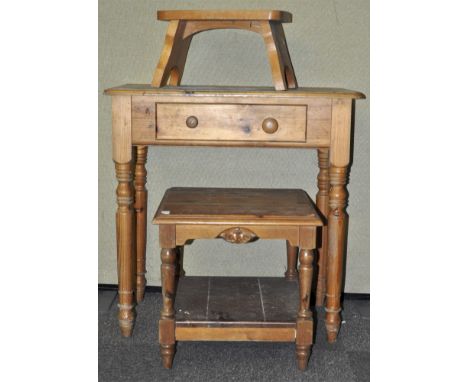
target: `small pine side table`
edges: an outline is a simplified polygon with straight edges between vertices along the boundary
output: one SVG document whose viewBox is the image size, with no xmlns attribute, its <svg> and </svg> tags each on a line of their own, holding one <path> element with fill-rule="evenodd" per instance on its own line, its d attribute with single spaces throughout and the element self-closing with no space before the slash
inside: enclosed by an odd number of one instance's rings
<svg viewBox="0 0 468 382">
<path fill-rule="evenodd" d="M 310 354 L 313 337 L 313 322 L 310 304 L 314 254 L 317 227 L 321 227 L 323 223 L 319 213 L 305 191 L 285 189 L 174 188 L 167 190 L 152 222 L 159 225 L 159 239 L 161 250 L 161 267 L 163 302 L 159 327 L 160 349 L 164 367 L 171 368 L 175 352 L 175 341 L 272 341 L 295 342 L 298 367 L 305 371 Z M 298 278 L 201 277 L 175 276 L 184 274 L 182 261 L 183 246 L 189 241 L 196 239 L 209 239 L 220 238 L 230 243 L 243 244 L 259 239 L 286 239 L 291 247 L 300 248 Z"/>
</svg>

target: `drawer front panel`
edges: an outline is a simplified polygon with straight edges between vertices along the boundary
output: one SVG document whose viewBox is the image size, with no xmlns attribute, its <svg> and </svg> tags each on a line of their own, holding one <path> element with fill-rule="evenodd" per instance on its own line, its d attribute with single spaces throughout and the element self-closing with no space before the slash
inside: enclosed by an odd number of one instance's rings
<svg viewBox="0 0 468 382">
<path fill-rule="evenodd" d="M 246 105 L 232 104 L 194 104 L 172 103 L 157 103 L 156 108 L 156 134 L 158 140 L 212 140 L 235 141 L 265 141 L 306 142 L 306 127 L 307 105 L 270 105 L 250 104 Z"/>
</svg>

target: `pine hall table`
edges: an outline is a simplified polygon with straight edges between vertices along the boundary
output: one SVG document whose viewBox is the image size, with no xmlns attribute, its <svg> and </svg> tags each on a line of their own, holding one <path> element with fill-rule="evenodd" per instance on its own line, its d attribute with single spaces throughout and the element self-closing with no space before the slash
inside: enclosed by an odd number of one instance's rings
<svg viewBox="0 0 468 382">
<path fill-rule="evenodd" d="M 361 93 L 341 89 L 301 88 L 278 92 L 270 88 L 183 87 L 183 86 L 156 88 L 149 85 L 126 85 L 106 90 L 112 98 L 113 158 L 118 182 L 117 191 L 117 212 L 119 295 L 120 310 L 119 317 L 122 334 L 127 337 L 131 334 L 134 321 L 133 272 L 136 276 L 136 303 L 143 299 L 145 285 L 146 225 L 147 216 L 146 163 L 148 146 L 160 145 L 181 146 L 250 147 L 317 148 L 319 169 L 318 180 L 317 206 L 327 219 L 327 228 L 323 230 L 322 247 L 319 251 L 318 278 L 316 297 L 316 305 L 322 305 L 326 294 L 326 325 L 329 342 L 335 341 L 340 325 L 340 306 L 346 221 L 347 217 L 346 208 L 348 196 L 346 188 L 351 142 L 351 112 L 353 99 L 364 98 Z M 296 248 L 288 248 L 288 274 L 295 274 Z M 275 132 L 266 132 L 261 126 L 272 119 L 276 120 L 278 128 Z M 133 268 L 134 242 L 136 242 L 136 273 Z M 188 127 L 192 119 L 197 119 L 197 127 Z"/>
</svg>

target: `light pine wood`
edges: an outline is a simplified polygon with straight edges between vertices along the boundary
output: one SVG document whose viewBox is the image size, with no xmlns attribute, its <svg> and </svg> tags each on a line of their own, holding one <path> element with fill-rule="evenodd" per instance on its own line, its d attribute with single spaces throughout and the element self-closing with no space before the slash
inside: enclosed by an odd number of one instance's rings
<svg viewBox="0 0 468 382">
<path fill-rule="evenodd" d="M 208 104 L 178 104 L 172 103 L 168 104 L 158 103 L 157 108 L 157 139 L 208 140 L 238 140 L 298 142 L 305 142 L 306 128 L 306 106 L 258 105 Z M 277 125 L 277 129 L 273 131 L 265 121 L 269 123 L 273 119 Z M 189 117 L 194 119 L 194 126 L 188 126 Z"/>
<path fill-rule="evenodd" d="M 118 314 L 121 333 L 125 338 L 131 336 L 133 330 L 135 314 L 134 309 L 134 276 L 135 272 L 134 255 L 134 209 L 133 205 L 134 201 L 133 178 L 133 166 L 132 162 L 124 163 L 115 162 L 116 175 L 118 183 L 117 190 L 117 202 L 118 206 L 116 214 L 117 240 L 117 255 L 119 294 L 119 312 Z"/>
<path fill-rule="evenodd" d="M 135 154 L 136 158 L 134 183 L 135 189 L 135 204 L 134 206 L 136 218 L 136 298 L 137 304 L 143 300 L 146 286 L 146 247 L 147 241 L 146 237 L 147 225 L 147 194 L 146 183 L 147 175 L 146 166 L 148 146 L 137 146 L 135 149 Z"/>
<path fill-rule="evenodd" d="M 217 236 L 230 243 L 235 244 L 243 244 L 248 243 L 259 238 L 256 233 L 247 228 L 241 227 L 231 227 L 223 231 Z"/>
<path fill-rule="evenodd" d="M 234 222 L 228 222 L 220 220 L 215 223 L 217 224 L 193 224 L 193 222 L 188 223 L 185 221 L 178 224 L 176 228 L 177 234 L 177 245 L 185 245 L 192 237 L 194 235 L 200 239 L 211 239 L 220 238 L 220 234 L 233 227 L 237 228 L 239 226 L 248 228 L 251 231 L 260 239 L 286 239 L 292 246 L 299 246 L 300 234 L 297 224 L 295 225 L 261 224 L 252 225 L 250 224 Z"/>
<path fill-rule="evenodd" d="M 349 165 L 351 143 L 350 139 L 351 129 L 351 114 L 352 100 L 338 99 L 333 100 L 331 133 L 330 152 L 330 164 L 337 167 L 343 167 Z"/>
<path fill-rule="evenodd" d="M 281 24 L 272 22 L 263 22 L 261 26 L 261 33 L 266 47 L 274 84 L 276 90 L 284 90 L 297 88 L 297 83 L 293 67 L 291 61 L 283 28 Z"/>
<path fill-rule="evenodd" d="M 167 31 L 163 48 L 159 61 L 153 75 L 152 86 L 158 87 L 166 85 L 179 85 L 182 77 L 189 48 L 191 42 L 192 36 L 183 37 L 187 22 L 182 20 L 174 20 L 169 22 L 168 30 Z"/>
<path fill-rule="evenodd" d="M 176 268 L 177 256 L 175 248 L 161 248 L 161 271 L 162 293 L 163 305 L 161 311 L 161 317 L 159 322 L 160 344 L 160 352 L 164 368 L 171 368 L 175 352 L 175 322 L 174 299 L 176 287 Z"/>
<path fill-rule="evenodd" d="M 298 251 L 298 247 L 296 246 L 292 246 L 289 241 L 286 242 L 287 256 L 287 269 L 285 273 L 285 277 L 289 280 L 293 280 L 297 279 L 298 275 L 297 268 Z"/>
<path fill-rule="evenodd" d="M 330 186 L 329 197 L 327 275 L 326 309 L 326 319 L 327 337 L 329 342 L 335 342 L 341 325 L 341 305 L 340 300 L 343 283 L 343 260 L 345 248 L 347 225 L 347 215 L 346 210 L 348 195 L 346 187 L 351 143 L 351 118 L 352 104 L 351 100 L 333 99 L 330 151 L 330 165 L 329 172 Z"/>
<path fill-rule="evenodd" d="M 348 197 L 346 188 L 347 176 L 347 167 L 337 167 L 331 166 L 329 171 L 330 177 L 329 207 L 328 222 L 328 251 L 327 274 L 326 311 L 326 320 L 327 337 L 329 342 L 335 342 L 341 325 L 341 305 L 340 300 L 342 289 L 343 259 L 345 246 L 347 219 L 346 206 Z"/>
<path fill-rule="evenodd" d="M 165 224 L 159 226 L 159 243 L 161 248 L 176 248 L 176 225 L 174 224 Z"/>
<path fill-rule="evenodd" d="M 186 273 L 183 266 L 184 254 L 184 247 L 182 244 L 181 246 L 177 246 L 177 275 L 178 277 L 182 277 L 186 275 Z"/>
<path fill-rule="evenodd" d="M 313 271 L 313 262 L 314 258 L 312 249 L 301 249 L 299 255 L 299 283 L 300 295 L 299 308 L 297 316 L 297 321 L 296 356 L 299 370 L 306 370 L 312 344 L 312 338 L 313 326 L 312 313 L 310 309 L 310 300 Z"/>
<path fill-rule="evenodd" d="M 279 277 L 256 277 L 198 276 L 187 276 L 178 280 L 175 302 L 176 318 L 176 327 L 217 327 L 242 328 L 246 327 L 253 328 L 276 328 L 281 327 L 296 328 L 297 314 L 299 296 L 297 280 L 289 281 Z"/>
<path fill-rule="evenodd" d="M 159 146 L 179 146 L 216 147 L 221 148 L 225 147 L 260 148 L 297 148 L 310 148 L 325 147 L 327 143 L 321 142 L 289 142 L 269 140 L 262 141 L 244 140 L 200 140 L 178 139 L 166 139 L 168 140 L 159 139 L 152 142 L 153 143 L 147 142 L 144 143 Z M 137 144 L 143 144 L 142 140 L 134 143 Z"/>
<path fill-rule="evenodd" d="M 320 219 L 321 223 L 313 225 L 307 225 L 303 224 L 299 226 L 299 242 L 298 246 L 303 249 L 316 248 L 317 239 L 316 238 L 316 227 L 323 225 L 323 221 L 321 220 Z"/>
<path fill-rule="evenodd" d="M 175 300 L 176 318 L 176 341 L 259 341 L 292 342 L 296 341 L 296 334 L 298 330 L 306 335 L 309 328 L 297 324 L 298 283 L 285 280 L 281 278 L 249 277 L 187 277 L 179 281 Z"/>
<path fill-rule="evenodd" d="M 258 33 L 263 37 L 272 73 L 273 81 L 276 90 L 283 90 L 297 88 L 297 83 L 287 46 L 286 40 L 281 22 L 291 22 L 291 17 L 290 13 L 279 11 L 158 11 L 158 19 L 169 21 L 169 24 L 162 52 L 153 77 L 152 86 L 159 87 L 166 85 L 179 85 L 181 80 L 188 52 L 193 35 L 207 30 L 222 29 L 241 29 Z"/>
<path fill-rule="evenodd" d="M 270 22 L 270 25 L 275 46 L 281 58 L 279 62 L 280 66 L 280 73 L 282 77 L 282 82 L 287 84 L 287 89 L 294 89 L 298 87 L 297 81 L 288 49 L 286 38 L 282 24 Z M 270 63 L 271 66 L 271 60 Z"/>
<path fill-rule="evenodd" d="M 209 224 L 228 224 L 232 226 L 241 225 L 275 225 L 318 226 L 322 225 L 321 217 L 305 191 L 296 189 L 218 188 L 175 187 L 167 190 L 153 220 L 153 224 L 191 224 L 196 225 Z"/>
<path fill-rule="evenodd" d="M 242 95 L 236 90 L 227 90 L 223 97 L 219 89 L 196 90 L 194 94 L 185 90 L 170 90 L 161 88 L 157 94 L 142 95 L 140 88 L 135 96 L 127 92 L 114 92 L 113 101 L 113 156 L 121 161 L 130 160 L 129 162 L 120 162 L 116 160 L 116 164 L 130 164 L 132 140 L 138 119 L 153 126 L 149 128 L 157 141 L 155 128 L 156 124 L 156 104 L 171 102 L 188 104 L 198 102 L 211 103 L 248 104 L 263 105 L 274 102 L 285 106 L 296 105 L 302 103 L 307 106 L 307 140 L 311 135 L 311 131 L 321 134 L 322 140 L 311 141 L 307 147 L 316 147 L 329 150 L 329 161 L 332 167 L 346 171 L 349 163 L 351 131 L 351 113 L 352 101 L 350 97 L 357 97 L 355 92 L 333 92 L 324 97 L 321 93 L 290 90 L 287 97 L 279 97 L 271 92 L 248 90 Z M 340 323 L 339 312 L 341 308 L 339 302 L 341 291 L 343 266 L 342 261 L 346 231 L 344 222 L 347 218 L 341 218 L 337 221 L 332 220 L 328 227 L 328 235 L 322 240 L 328 250 L 334 253 L 328 256 L 329 266 L 327 270 L 327 328 L 329 340 L 334 341 L 338 332 Z M 134 275 L 134 255 L 127 248 L 124 252 L 128 261 L 119 266 L 119 286 L 122 295 L 133 293 L 132 289 L 124 285 L 133 278 L 125 274 Z M 120 257 L 121 248 L 133 245 L 132 233 L 135 229 L 131 223 L 120 224 L 121 217 L 117 212 L 118 249 Z M 119 313 L 122 333 L 130 335 L 134 317 L 133 302 L 129 296 L 131 303 L 123 303 Z M 276 231 L 260 232 L 253 230 L 260 237 L 280 237 L 279 230 L 299 222 L 283 220 Z M 288 243 L 300 247 L 300 235 L 293 229 L 290 231 L 286 230 Z M 198 233 L 207 236 L 218 237 L 221 231 L 216 232 L 201 226 Z M 186 141 L 166 140 L 167 145 L 180 145 L 196 142 L 191 140 Z M 240 146 L 257 145 L 258 142 L 239 141 L 235 143 Z M 227 229 L 229 225 L 237 222 L 224 220 L 216 222 Z M 218 145 L 229 145 L 229 141 L 209 141 Z M 293 143 L 277 141 L 279 145 L 293 145 Z M 181 225 L 180 229 L 185 231 L 187 237 L 188 230 Z M 335 201 L 329 200 L 329 206 L 337 202 L 335 196 Z M 318 197 L 317 201 L 321 207 L 323 203 Z M 268 224 L 267 220 L 263 220 L 262 226 Z M 270 146 L 276 142 L 265 142 Z M 176 244 L 185 245 L 184 240 Z M 279 223 L 271 221 L 272 226 Z M 207 141 L 196 141 L 203 144 Z M 193 224 L 190 220 L 186 224 Z M 322 265 L 321 270 L 327 268 Z M 346 191 L 344 183 L 342 188 Z M 125 240 L 120 238 L 130 238 Z"/>
<path fill-rule="evenodd" d="M 234 22 L 231 20 L 193 20 L 188 23 L 183 34 L 184 38 L 205 31 L 217 29 L 240 29 L 257 33 L 261 33 L 261 27 L 264 23 L 257 21 L 248 21 L 238 20 Z"/>
<path fill-rule="evenodd" d="M 324 217 L 328 217 L 329 190 L 330 186 L 329 175 L 329 149 L 317 149 L 318 155 L 319 173 L 317 178 L 318 192 L 316 196 L 316 202 L 317 206 Z M 322 228 L 322 238 L 321 245 L 318 251 L 319 252 L 318 263 L 318 272 L 316 294 L 316 306 L 323 306 L 326 292 L 327 261 L 328 247 L 328 228 L 326 224 Z"/>
<path fill-rule="evenodd" d="M 161 271 L 163 298 L 163 307 L 161 311 L 160 330 L 171 331 L 160 338 L 160 348 L 164 367 L 172 367 L 176 340 L 295 341 L 298 366 L 301 370 L 306 369 L 312 343 L 313 325 L 310 307 L 310 301 L 313 264 L 313 250 L 316 246 L 316 230 L 322 223 L 312 202 L 305 192 L 300 190 L 196 188 L 173 188 L 166 191 L 153 221 L 160 226 L 159 231 L 162 264 Z M 289 240 L 292 236 L 291 247 L 301 245 L 299 275 L 299 293 L 296 328 L 290 326 L 290 323 L 267 321 L 266 311 L 274 302 L 271 298 L 271 292 L 265 291 L 265 298 L 258 278 L 258 290 L 261 309 L 257 309 L 257 320 L 242 322 L 235 319 L 236 312 L 229 312 L 235 302 L 230 300 L 230 295 L 237 296 L 241 295 L 245 301 L 238 305 L 236 310 L 248 310 L 255 309 L 252 299 L 255 292 L 245 280 L 245 291 L 232 291 L 233 280 L 228 280 L 224 284 L 230 286 L 221 302 L 226 299 L 224 308 L 210 305 L 210 298 L 215 301 L 219 293 L 208 284 L 208 293 L 205 300 L 203 286 L 190 284 L 191 278 L 183 278 L 186 288 L 176 288 L 177 263 L 176 246 L 180 246 L 189 240 L 204 238 L 221 238 L 233 244 L 244 244 L 259 238 L 277 238 Z M 165 321 L 173 322 L 175 315 L 175 297 L 176 289 L 181 293 L 189 293 L 188 298 L 194 298 L 200 303 L 206 302 L 206 313 L 183 309 L 182 321 L 176 321 L 175 340 L 172 339 L 172 326 Z M 294 221 L 295 214 L 301 219 L 308 218 L 308 223 L 302 224 L 298 221 L 295 226 L 280 226 L 282 217 Z M 250 223 L 246 227 L 222 222 L 233 218 Z M 289 292 L 288 297 L 284 303 L 278 295 L 280 306 L 274 312 L 280 311 L 291 297 Z M 215 310 L 220 316 L 216 323 L 211 315 Z M 264 220 L 278 223 L 262 225 Z M 290 282 L 283 280 L 283 285 L 287 287 Z M 265 307 L 264 298 L 271 300 Z"/>
<path fill-rule="evenodd" d="M 142 96 L 132 96 L 132 108 L 131 112 L 132 124 L 132 143 L 143 145 L 150 144 L 154 144 L 156 137 L 156 102 L 148 100 L 148 97 Z"/>
<path fill-rule="evenodd" d="M 116 192 L 117 196 L 116 227 L 117 253 L 119 309 L 118 317 L 121 334 L 125 337 L 130 337 L 133 331 L 135 315 L 134 306 L 134 292 L 136 267 L 135 260 L 135 220 L 134 208 L 133 163 L 131 133 L 131 96 L 112 96 L 112 134 L 113 156 L 118 184 Z"/>
<path fill-rule="evenodd" d="M 329 342 L 335 341 L 340 327 L 340 304 L 347 219 L 346 209 L 347 197 L 346 185 L 351 146 L 351 120 L 353 100 L 365 97 L 362 93 L 343 89 L 323 88 L 298 88 L 282 24 L 292 20 L 290 13 L 279 11 L 250 10 L 246 11 L 160 11 L 157 18 L 169 21 L 165 42 L 151 84 L 125 85 L 106 90 L 105 94 L 112 95 L 113 155 L 118 183 L 116 220 L 119 285 L 119 322 L 123 336 L 131 335 L 135 319 L 134 302 L 143 300 L 145 280 L 146 213 L 147 198 L 145 165 L 148 145 L 239 147 L 319 148 L 319 167 L 317 203 L 320 212 L 328 218 L 328 227 L 323 227 L 318 269 L 317 304 L 322 305 L 326 283 L 326 327 Z M 313 338 L 313 323 L 309 305 L 313 272 L 313 251 L 316 245 L 316 229 L 324 223 L 315 208 L 307 209 L 307 204 L 288 196 L 289 201 L 276 199 L 271 195 L 252 194 L 244 190 L 231 199 L 218 193 L 215 203 L 203 204 L 189 198 L 181 203 L 182 207 L 192 206 L 190 213 L 178 213 L 176 204 L 170 205 L 170 214 L 156 214 L 155 221 L 159 225 L 163 303 L 159 325 L 160 350 L 164 367 L 172 368 L 177 336 L 186 340 L 211 339 L 295 341 L 299 369 L 306 369 Z M 197 238 L 221 238 L 229 242 L 239 244 L 259 239 L 274 239 L 287 240 L 288 266 L 286 274 L 290 286 L 297 282 L 300 296 L 295 326 L 284 322 L 213 322 L 207 320 L 205 324 L 176 326 L 174 303 L 177 282 L 185 280 L 183 267 L 184 245 Z M 207 87 L 180 86 L 192 37 L 196 34 L 213 29 L 241 29 L 260 34 L 266 46 L 274 87 Z M 300 247 L 298 281 L 293 279 Z M 246 298 L 244 308 L 249 306 Z"/>
<path fill-rule="evenodd" d="M 209 21 L 218 20 L 229 20 L 233 21 L 240 20 L 269 20 L 287 23 L 292 22 L 292 15 L 291 13 L 279 10 L 259 10 L 246 9 L 242 10 L 161 10 L 157 12 L 157 20 L 205 20 Z"/>
<path fill-rule="evenodd" d="M 305 99 L 300 97 L 278 98 L 257 94 L 238 96 L 206 95 L 202 92 L 185 95 L 162 93 L 157 96 L 132 96 L 132 139 L 134 144 L 234 146 L 243 147 L 249 146 L 268 147 L 315 147 L 328 146 L 330 141 L 331 117 L 331 100 L 327 98 L 320 98 L 312 97 Z M 278 107 L 285 112 L 276 118 L 281 118 L 287 121 L 286 125 L 279 120 L 278 130 L 272 134 L 266 133 L 263 129 L 263 122 L 269 118 L 268 114 L 256 122 L 257 131 L 253 134 L 242 129 L 251 126 L 254 116 L 263 111 L 271 111 L 275 117 Z M 158 109 L 170 107 L 171 125 L 165 128 L 168 133 L 174 135 L 173 129 L 178 124 L 177 139 L 170 139 L 166 136 L 161 138 L 156 130 L 156 105 L 159 105 Z M 201 109 L 212 115 L 218 106 L 220 113 L 213 116 L 213 126 L 206 123 L 207 118 L 203 119 L 198 115 L 198 125 L 194 128 L 187 127 L 187 119 L 193 116 L 197 117 L 195 110 Z M 301 115 L 289 115 L 288 110 L 299 110 L 299 106 L 307 111 Z M 288 137 L 291 131 L 296 136 L 300 133 L 301 139 L 293 142 Z M 180 103 L 184 105 L 185 115 L 179 115 L 176 109 Z M 215 134 L 216 139 L 201 139 L 200 135 Z M 246 116 L 240 116 L 240 110 L 253 110 L 255 114 L 250 113 Z M 158 112 L 158 123 L 161 130 L 161 116 Z M 180 134 L 186 134 L 188 139 L 181 139 Z M 165 116 L 162 121 L 168 125 L 168 120 Z M 203 129 L 204 124 L 209 130 Z M 226 127 L 228 121 L 230 125 Z"/>
<path fill-rule="evenodd" d="M 122 163 L 129 163 L 132 159 L 132 143 L 131 136 L 132 132 L 131 117 L 131 96 L 114 96 L 112 99 L 112 131 L 113 153 L 113 158 L 115 162 Z"/>
<path fill-rule="evenodd" d="M 174 319 L 174 305 L 175 285 L 176 263 L 176 259 L 177 257 L 175 248 L 163 248 L 161 251 L 161 274 L 162 288 L 163 306 L 161 312 L 161 319 Z"/>
<path fill-rule="evenodd" d="M 319 98 L 339 99 L 343 98 L 358 99 L 364 99 L 365 95 L 361 92 L 340 88 L 314 87 L 301 87 L 294 89 L 290 89 L 286 92 L 277 92 L 274 87 L 260 86 L 182 86 L 169 86 L 160 88 L 152 86 L 152 84 L 126 84 L 104 90 L 104 94 L 109 95 L 132 95 L 136 96 L 167 95 L 184 95 L 189 97 L 194 95 L 213 96 L 236 96 L 240 97 L 259 96 L 266 96 L 272 99 L 280 98 L 288 100 L 292 97 Z"/>
<path fill-rule="evenodd" d="M 313 323 L 312 319 L 307 319 L 299 318 L 297 319 L 296 342 L 296 357 L 298 368 L 301 370 L 306 370 L 310 355 L 313 341 Z"/>
<path fill-rule="evenodd" d="M 299 280 L 300 296 L 299 294 L 300 301 L 298 314 L 298 318 L 304 319 L 308 319 L 312 317 L 312 314 L 310 308 L 310 300 L 312 279 L 313 267 L 313 261 L 314 257 L 312 249 L 301 249 L 299 253 Z"/>
<path fill-rule="evenodd" d="M 159 339 L 160 353 L 163 365 L 164 368 L 168 369 L 172 368 L 172 365 L 175 353 L 176 342 L 175 337 L 175 321 L 172 319 L 159 319 Z"/>
<path fill-rule="evenodd" d="M 281 342 L 293 342 L 296 337 L 296 329 L 294 328 L 281 327 L 277 328 L 254 328 L 244 327 L 240 328 L 236 327 L 231 328 L 223 327 L 197 327 L 193 328 L 189 327 L 176 327 L 176 340 L 181 341 L 258 341 Z"/>
</svg>

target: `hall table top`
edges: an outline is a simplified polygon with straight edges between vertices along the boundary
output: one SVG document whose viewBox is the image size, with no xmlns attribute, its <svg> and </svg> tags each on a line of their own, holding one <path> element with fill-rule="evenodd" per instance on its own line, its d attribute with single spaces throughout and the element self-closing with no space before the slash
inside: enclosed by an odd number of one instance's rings
<svg viewBox="0 0 468 382">
<path fill-rule="evenodd" d="M 211 95 L 222 96 L 241 96 L 245 95 L 275 97 L 273 98 L 310 97 L 347 98 L 358 99 L 364 99 L 365 95 L 360 92 L 339 88 L 311 87 L 300 87 L 283 92 L 276 91 L 274 87 L 260 86 L 251 87 L 235 86 L 166 86 L 158 88 L 150 85 L 152 84 L 126 84 L 107 89 L 103 92 L 107 95 L 155 95 L 159 94 L 190 95 L 207 96 Z"/>
</svg>

